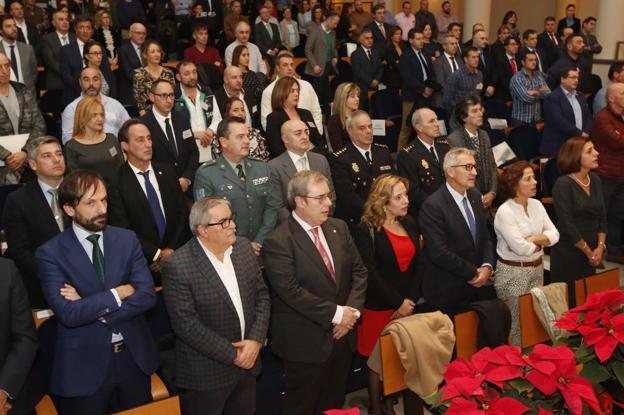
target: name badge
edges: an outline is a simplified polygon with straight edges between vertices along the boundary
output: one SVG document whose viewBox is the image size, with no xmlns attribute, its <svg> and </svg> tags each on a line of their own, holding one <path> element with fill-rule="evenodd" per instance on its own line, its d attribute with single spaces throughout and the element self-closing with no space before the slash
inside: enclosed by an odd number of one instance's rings
<svg viewBox="0 0 624 415">
<path fill-rule="evenodd" d="M 187 139 L 191 137 L 192 137 L 192 133 L 190 129 L 186 129 L 188 130 L 183 131 L 183 139 Z"/>
<path fill-rule="evenodd" d="M 391 166 L 389 165 L 383 165 L 385 166 L 380 166 L 380 171 L 384 171 L 391 170 Z"/>
<path fill-rule="evenodd" d="M 115 157 L 118 153 L 117 149 L 114 147 L 112 147 L 108 150 L 111 156 L 111 157 Z"/>
<path fill-rule="evenodd" d="M 482 83 L 478 83 L 475 88 L 475 89 L 480 90 L 484 89 L 483 88 L 483 84 Z"/>
<path fill-rule="evenodd" d="M 308 124 L 310 128 L 316 128 L 316 126 L 314 122 L 313 121 L 309 121 Z"/>
<path fill-rule="evenodd" d="M 266 176 L 264 177 L 257 178 L 252 180 L 253 185 L 257 186 L 268 182 L 269 181 L 269 177 Z"/>
<path fill-rule="evenodd" d="M 257 105 L 254 105 L 252 108 L 252 113 L 258 112 L 257 111 Z"/>
</svg>

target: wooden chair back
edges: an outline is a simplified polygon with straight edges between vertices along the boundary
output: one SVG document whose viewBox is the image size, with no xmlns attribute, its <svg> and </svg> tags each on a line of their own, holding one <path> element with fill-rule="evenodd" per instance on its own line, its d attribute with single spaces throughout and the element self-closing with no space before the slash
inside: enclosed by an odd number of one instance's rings
<svg viewBox="0 0 624 415">
<path fill-rule="evenodd" d="M 526 294 L 519 297 L 519 321 L 521 333 L 521 347 L 523 348 L 530 347 L 536 344 L 550 341 L 550 338 L 535 312 L 533 306 L 533 300 L 531 294 Z"/>
<path fill-rule="evenodd" d="M 456 341 L 456 356 L 466 359 L 470 359 L 473 354 L 477 352 L 477 334 L 479 322 L 478 314 L 474 311 L 469 311 L 464 313 L 458 314 L 454 317 L 454 326 Z"/>
<path fill-rule="evenodd" d="M 384 335 L 380 336 L 380 345 L 381 365 L 382 371 L 381 375 L 383 380 L 383 393 L 385 396 L 407 389 L 407 386 L 404 379 L 405 374 L 405 370 L 401 362 L 392 338 L 388 333 Z"/>
</svg>

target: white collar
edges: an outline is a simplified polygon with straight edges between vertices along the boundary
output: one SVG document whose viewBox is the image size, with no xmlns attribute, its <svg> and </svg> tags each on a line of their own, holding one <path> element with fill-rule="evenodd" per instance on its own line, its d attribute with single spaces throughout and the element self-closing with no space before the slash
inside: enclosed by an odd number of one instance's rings
<svg viewBox="0 0 624 415">
<path fill-rule="evenodd" d="M 292 214 L 293 217 L 297 222 L 306 232 L 310 232 L 313 229 L 318 227 L 319 229 L 322 225 L 317 226 L 313 226 L 304 221 L 301 217 L 297 215 L 295 211 L 293 209 Z"/>
<path fill-rule="evenodd" d="M 363 149 L 360 147 L 354 144 L 353 145 L 360 153 L 365 160 L 366 158 L 365 153 L 368 152 L 371 159 L 372 161 L 372 145 L 367 148 L 369 149 Z"/>
<path fill-rule="evenodd" d="M 308 163 L 309 164 L 309 160 L 306 152 L 301 156 L 289 150 L 287 150 L 287 152 L 296 167 L 297 165 L 297 164 L 301 159 L 305 159 Z"/>
<path fill-rule="evenodd" d="M 171 113 L 167 114 L 169 115 L 164 116 L 154 107 L 153 106 L 152 111 L 156 119 L 159 123 L 163 124 L 165 123 L 165 119 L 169 118 L 170 120 L 171 116 Z"/>
<path fill-rule="evenodd" d="M 141 170 L 136 167 L 130 162 L 128 160 L 128 164 L 134 173 L 137 175 L 140 173 L 148 172 L 152 171 L 151 172 L 155 171 L 152 168 L 151 162 L 149 163 L 148 168 L 144 171 Z"/>
<path fill-rule="evenodd" d="M 464 192 L 464 194 L 462 194 L 458 192 L 447 182 L 446 181 L 446 186 L 450 193 L 453 198 L 457 204 L 461 203 L 462 200 L 467 196 L 467 192 Z"/>
<path fill-rule="evenodd" d="M 80 242 L 87 239 L 90 235 L 97 234 L 101 237 L 103 236 L 103 231 L 93 232 L 87 231 L 75 223 L 77 222 L 72 222 L 72 227 L 75 234 L 77 238 Z"/>
<path fill-rule="evenodd" d="M 433 144 L 429 144 L 427 143 L 423 140 L 417 135 L 418 140 L 424 145 L 427 150 L 431 149 L 429 148 L 434 148 L 434 152 L 435 150 L 435 140 Z"/>
</svg>

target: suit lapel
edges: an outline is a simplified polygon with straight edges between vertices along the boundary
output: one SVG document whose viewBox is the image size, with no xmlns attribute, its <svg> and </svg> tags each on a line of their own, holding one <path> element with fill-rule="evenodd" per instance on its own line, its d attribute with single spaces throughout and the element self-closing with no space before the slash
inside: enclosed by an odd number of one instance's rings
<svg viewBox="0 0 624 415">
<path fill-rule="evenodd" d="M 168 224 L 168 218 L 174 217 L 175 213 L 172 209 L 174 205 L 173 201 L 171 198 L 174 193 L 168 190 L 168 184 L 165 180 L 164 173 L 163 171 L 152 164 L 152 170 L 157 180 L 159 186 L 159 190 L 162 201 L 164 211 L 165 221 Z M 146 203 L 148 198 L 145 198 Z"/>
<path fill-rule="evenodd" d="M 134 200 L 139 204 L 138 209 L 140 211 L 146 212 L 146 216 L 150 219 L 153 226 L 157 232 L 156 224 L 146 195 L 139 182 L 139 180 L 144 180 L 136 175 L 130 166 L 127 164 L 122 165 L 121 172 L 124 180 L 127 184 L 129 193 L 135 196 Z M 154 169 L 153 165 L 151 173 L 156 175 L 158 180 L 158 176 Z M 163 192 L 161 192 L 161 197 L 164 197 Z"/>
<path fill-rule="evenodd" d="M 444 193 L 447 200 L 448 211 L 455 216 L 455 220 L 460 223 L 467 239 L 471 241 L 474 246 L 474 241 L 467 222 L 464 216 L 452 195 L 444 184 Z M 469 200 L 472 205 L 472 201 L 469 196 Z M 478 229 L 478 222 L 477 224 L 477 231 Z M 473 211 L 474 213 L 474 206 Z"/>
<path fill-rule="evenodd" d="M 286 174 L 289 179 L 293 177 L 297 172 L 296 166 L 294 164 L 291 158 L 287 152 L 284 152 L 283 155 L 282 161 L 282 165 Z M 308 163 L 310 164 L 310 159 L 308 155 Z M 310 165 L 311 170 L 312 166 Z"/>
<path fill-rule="evenodd" d="M 64 253 L 65 251 L 68 262 L 76 272 L 75 278 L 80 284 L 84 284 L 90 286 L 90 292 L 97 292 L 102 291 L 103 288 L 98 277 L 94 266 L 85 250 L 79 241 L 70 224 L 69 229 L 64 231 L 62 244 L 65 246 Z M 107 266 L 106 261 L 106 248 L 105 251 L 105 267 Z M 109 256 L 114 257 L 114 255 Z"/>
<path fill-rule="evenodd" d="M 330 282 L 335 282 L 328 270 L 319 252 L 311 238 L 307 233 L 292 216 L 289 218 L 290 230 L 294 237 L 293 239 L 300 248 L 317 266 L 323 273 L 323 274 Z M 334 253 L 330 244 L 330 249 L 334 258 L 334 269 L 336 270 L 336 255 Z M 325 229 L 323 229 L 326 239 L 329 243 Z M 337 270 L 336 275 L 338 274 Z"/>
<path fill-rule="evenodd" d="M 104 230 L 103 233 L 104 255 L 105 269 L 105 287 L 108 289 L 116 287 L 120 283 L 120 278 L 123 274 L 118 269 L 120 256 L 114 253 L 115 242 L 116 236 L 109 230 Z"/>
<path fill-rule="evenodd" d="M 45 222 L 45 226 L 51 230 L 55 230 L 54 234 L 59 231 L 58 225 L 52 214 L 52 211 L 43 192 L 41 188 L 36 180 L 35 180 L 28 183 L 26 188 L 29 194 L 30 200 L 32 201 L 34 210 L 39 214 L 43 214 L 43 221 Z"/>
<path fill-rule="evenodd" d="M 174 160 L 176 159 L 175 155 L 170 147 L 169 142 L 161 126 L 157 120 L 154 114 L 153 109 L 148 111 L 148 116 L 150 121 L 154 127 L 154 131 L 151 131 L 153 136 L 156 136 L 161 143 L 161 144 Z"/>
</svg>

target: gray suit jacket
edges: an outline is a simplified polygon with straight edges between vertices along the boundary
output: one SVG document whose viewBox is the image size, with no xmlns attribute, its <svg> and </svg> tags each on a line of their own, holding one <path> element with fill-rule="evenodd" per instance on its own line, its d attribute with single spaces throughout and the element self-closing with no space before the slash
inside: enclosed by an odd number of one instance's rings
<svg viewBox="0 0 624 415">
<path fill-rule="evenodd" d="M 447 78 L 452 74 L 452 69 L 450 64 L 443 52 L 440 57 L 434 62 L 432 66 L 435 80 L 441 85 L 445 85 Z M 432 99 L 432 106 L 439 107 L 444 107 L 443 102 L 443 91 L 441 90 L 435 92 Z M 458 69 L 464 65 L 463 60 L 457 54 L 454 58 Z"/>
<path fill-rule="evenodd" d="M 270 182 L 274 189 L 274 193 L 276 197 L 279 211 L 278 216 L 278 223 L 282 222 L 290 216 L 290 209 L 288 205 L 288 184 L 297 172 L 297 170 L 292 160 L 287 151 L 268 162 L 271 171 Z M 323 155 L 309 151 L 307 154 L 310 169 L 320 172 L 328 179 L 330 190 L 334 193 L 334 187 L 329 164 L 327 160 Z M 332 203 L 331 214 L 335 205 L 335 193 L 332 198 Z"/>
<path fill-rule="evenodd" d="M 230 386 L 236 383 L 244 370 L 233 364 L 237 352 L 231 343 L 242 340 L 240 320 L 226 288 L 204 251 L 197 238 L 193 238 L 169 257 L 162 270 L 163 290 L 172 326 L 177 338 L 176 347 L 176 387 L 206 391 Z M 270 301 L 268 289 L 264 283 L 259 265 L 248 240 L 238 236 L 231 253 L 231 259 L 238 283 L 245 321 L 245 339 L 255 340 L 263 344 L 265 340 L 269 323 Z M 250 372 L 256 376 L 261 370 L 259 358 Z"/>
<path fill-rule="evenodd" d="M 64 85 L 61 77 L 59 60 L 60 56 L 61 43 L 57 33 L 54 31 L 43 36 L 40 46 L 40 54 L 46 70 L 46 90 L 64 89 Z M 68 33 L 69 42 L 75 41 L 75 35 L 72 33 Z"/>
<path fill-rule="evenodd" d="M 465 129 L 462 125 L 454 131 L 447 137 L 447 141 L 451 148 L 456 147 L 462 147 L 477 151 L 476 164 L 477 162 L 477 189 L 484 195 L 489 192 L 497 193 L 497 167 L 491 147 L 491 144 L 488 133 L 482 129 L 478 129 L 478 135 L 479 139 L 478 148 L 472 143 Z"/>
<path fill-rule="evenodd" d="M 318 30 L 314 30 L 308 37 L 305 46 L 305 57 L 308 59 L 305 67 L 305 74 L 318 77 L 322 76 L 327 62 L 327 44 L 325 38 L 325 32 L 321 26 Z M 332 58 L 336 58 L 336 36 L 335 31 L 332 31 L 333 43 L 334 47 L 331 53 Z M 318 64 L 321 68 L 321 74 L 315 74 L 313 68 Z"/>
<path fill-rule="evenodd" d="M 20 60 L 22 73 L 24 79 L 20 79 L 20 82 L 24 84 L 35 93 L 35 87 L 37 76 L 37 59 L 33 47 L 20 41 L 16 42 Z M 10 51 L 5 51 L 3 43 L 0 43 L 0 52 L 6 54 L 10 59 Z"/>
</svg>

